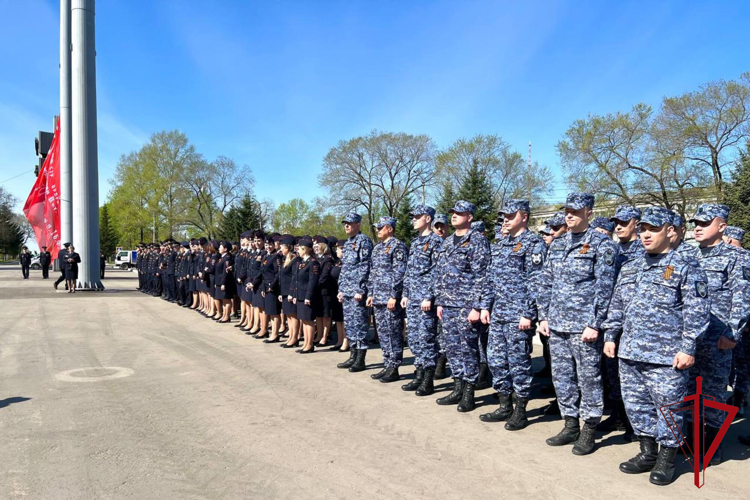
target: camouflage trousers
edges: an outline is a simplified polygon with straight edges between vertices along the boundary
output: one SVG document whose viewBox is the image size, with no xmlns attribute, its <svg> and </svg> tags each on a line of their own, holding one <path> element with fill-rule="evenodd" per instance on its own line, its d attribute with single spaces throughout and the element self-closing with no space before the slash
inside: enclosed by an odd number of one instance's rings
<svg viewBox="0 0 750 500">
<path fill-rule="evenodd" d="M 530 396 L 533 376 L 531 360 L 533 330 L 527 331 L 520 330 L 517 323 L 503 323 L 493 321 L 490 326 L 487 350 L 489 367 L 492 374 L 494 388 L 499 394 L 509 395 L 513 390 L 519 398 L 528 399 Z"/>
<path fill-rule="evenodd" d="M 440 355 L 445 355 L 445 344 L 442 323 L 438 321 L 437 326 L 437 339 L 438 351 Z"/>
<path fill-rule="evenodd" d="M 621 359 L 619 363 L 620 378 L 623 400 L 627 416 L 632 426 L 636 436 L 645 436 L 655 438 L 660 445 L 668 447 L 678 447 L 679 443 L 660 410 L 661 407 L 681 402 L 686 395 L 689 376 L 688 370 L 677 370 L 668 366 Z M 683 419 L 682 412 L 673 412 L 672 417 L 677 428 L 681 428 Z"/>
<path fill-rule="evenodd" d="M 443 326 L 445 347 L 447 359 L 450 366 L 453 378 L 461 379 L 472 384 L 477 384 L 479 372 L 479 327 L 480 323 L 470 323 L 467 318 L 472 309 L 467 307 L 443 307 Z"/>
<path fill-rule="evenodd" d="M 718 350 L 716 337 L 711 337 L 705 340 L 699 340 L 696 348 L 695 363 L 690 370 L 690 379 L 688 387 L 688 394 L 695 394 L 697 386 L 696 380 L 698 376 L 702 376 L 702 390 L 703 394 L 712 396 L 717 402 L 724 402 L 727 397 L 727 389 L 731 367 L 732 350 Z M 706 425 L 715 428 L 720 428 L 727 414 L 721 410 L 705 407 L 705 414 Z M 692 420 L 689 416 L 685 420 Z"/>
<path fill-rule="evenodd" d="M 603 413 L 603 391 L 601 371 L 601 360 L 604 337 L 600 334 L 596 342 L 582 342 L 582 333 L 569 333 L 552 331 L 549 342 L 552 364 L 552 378 L 562 416 L 579 417 L 590 423 L 598 423 Z"/>
<path fill-rule="evenodd" d="M 407 335 L 409 346 L 415 358 L 414 366 L 424 368 L 434 368 L 438 357 L 437 332 L 438 322 L 434 306 L 429 312 L 422 311 L 419 304 L 415 305 L 407 305 L 406 314 L 408 324 L 407 329 Z"/>
<path fill-rule="evenodd" d="M 604 366 L 606 377 L 608 391 L 607 396 L 608 399 L 614 401 L 622 401 L 620 376 L 619 371 L 619 358 L 609 358 L 605 356 L 604 359 Z"/>
<path fill-rule="evenodd" d="M 345 336 L 349 339 L 351 347 L 365 351 L 368 347 L 367 338 L 368 329 L 369 311 L 365 304 L 365 297 L 360 302 L 351 297 L 344 297 L 342 302 L 344 315 Z"/>
<path fill-rule="evenodd" d="M 746 394 L 750 393 L 750 330 L 746 330 L 740 343 L 737 344 L 733 350 L 733 361 L 734 371 L 732 381 L 733 390 L 736 392 L 741 392 Z"/>
<path fill-rule="evenodd" d="M 387 368 L 395 368 L 401 365 L 403 360 L 403 325 L 404 313 L 403 309 L 399 306 L 393 311 L 388 310 L 387 305 L 375 305 L 373 308 L 374 316 L 377 327 L 379 341 L 381 346 L 384 365 Z"/>
<path fill-rule="evenodd" d="M 488 362 L 488 342 L 490 326 L 485 324 L 479 324 L 479 347 L 480 363 L 487 364 Z"/>
</svg>

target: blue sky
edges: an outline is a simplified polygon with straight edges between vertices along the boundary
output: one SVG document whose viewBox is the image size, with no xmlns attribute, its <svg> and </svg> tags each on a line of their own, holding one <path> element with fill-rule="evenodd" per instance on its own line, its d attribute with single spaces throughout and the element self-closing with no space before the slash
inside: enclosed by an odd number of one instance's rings
<svg viewBox="0 0 750 500">
<path fill-rule="evenodd" d="M 554 146 L 574 120 L 590 114 L 625 110 L 640 101 L 657 106 L 663 96 L 687 92 L 710 80 L 735 78 L 749 69 L 750 2 L 455 1 L 366 1 L 100 0 L 97 4 L 97 63 L 99 130 L 100 201 L 104 201 L 118 156 L 141 147 L 153 132 L 175 128 L 184 132 L 209 160 L 223 154 L 253 167 L 257 194 L 280 203 L 297 196 L 309 200 L 322 193 L 316 181 L 324 155 L 338 141 L 378 130 L 428 134 L 443 148 L 456 139 L 482 133 L 498 133 L 525 156 L 531 139 L 534 159 L 560 173 Z M 33 138 L 39 129 L 49 130 L 59 106 L 59 3 L 51 0 L 0 0 L 0 183 L 24 202 L 33 182 Z M 561 183 L 553 192 L 555 201 L 565 194 Z"/>
</svg>

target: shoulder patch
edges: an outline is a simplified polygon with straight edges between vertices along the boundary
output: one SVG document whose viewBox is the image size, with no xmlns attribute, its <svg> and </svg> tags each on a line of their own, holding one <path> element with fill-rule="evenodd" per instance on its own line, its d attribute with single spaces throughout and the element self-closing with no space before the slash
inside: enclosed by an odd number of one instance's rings
<svg viewBox="0 0 750 500">
<path fill-rule="evenodd" d="M 609 266 L 613 266 L 615 261 L 615 254 L 613 249 L 611 248 L 606 248 L 604 252 L 604 260 L 605 264 Z"/>
<path fill-rule="evenodd" d="M 532 264 L 536 265 L 540 265 L 542 261 L 542 255 L 538 253 L 533 253 L 531 258 Z"/>
<path fill-rule="evenodd" d="M 695 283 L 696 293 L 699 297 L 703 298 L 707 298 L 708 292 L 707 283 L 702 281 L 696 281 Z"/>
<path fill-rule="evenodd" d="M 404 261 L 405 257 L 405 255 L 403 249 L 399 248 L 397 248 L 394 252 L 394 258 L 399 261 Z"/>
</svg>

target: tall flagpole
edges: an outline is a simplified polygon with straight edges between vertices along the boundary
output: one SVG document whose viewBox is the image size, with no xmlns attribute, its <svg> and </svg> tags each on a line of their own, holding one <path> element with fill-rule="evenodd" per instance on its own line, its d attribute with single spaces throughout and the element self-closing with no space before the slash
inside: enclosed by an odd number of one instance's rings
<svg viewBox="0 0 750 500">
<path fill-rule="evenodd" d="M 100 278 L 98 163 L 95 50 L 95 0 L 72 0 L 71 18 L 72 52 L 72 147 L 73 211 L 73 244 L 82 261 L 79 267 L 77 287 L 84 290 L 103 290 Z"/>
<path fill-rule="evenodd" d="M 60 0 L 60 135 L 59 139 L 60 149 L 60 222 L 60 244 L 72 241 L 72 186 L 71 163 L 71 22 L 70 18 L 71 12 L 71 0 Z"/>
</svg>

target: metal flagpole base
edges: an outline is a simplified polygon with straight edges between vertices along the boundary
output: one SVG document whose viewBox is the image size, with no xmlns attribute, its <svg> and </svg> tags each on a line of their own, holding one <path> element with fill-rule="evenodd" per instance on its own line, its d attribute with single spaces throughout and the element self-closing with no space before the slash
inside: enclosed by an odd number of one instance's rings
<svg viewBox="0 0 750 500">
<path fill-rule="evenodd" d="M 87 282 L 77 281 L 76 284 L 76 291 L 103 291 L 105 288 L 100 281 L 96 280 L 96 281 Z"/>
</svg>

